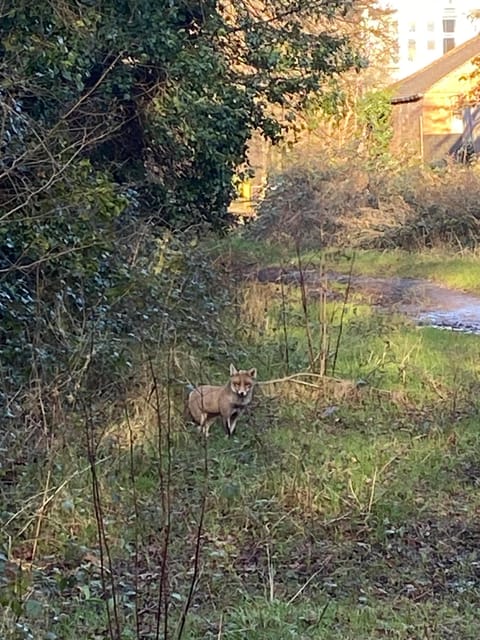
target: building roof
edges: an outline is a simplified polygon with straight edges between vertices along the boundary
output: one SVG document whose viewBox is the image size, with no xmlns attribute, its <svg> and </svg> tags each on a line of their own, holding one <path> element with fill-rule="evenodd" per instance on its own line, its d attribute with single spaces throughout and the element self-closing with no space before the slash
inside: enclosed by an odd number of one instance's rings
<svg viewBox="0 0 480 640">
<path fill-rule="evenodd" d="M 473 58 L 480 55 L 480 35 L 477 35 L 464 43 L 454 48 L 422 69 L 403 79 L 392 85 L 392 89 L 394 93 L 394 99 L 399 102 L 409 98 L 411 96 L 423 94 L 433 85 L 441 79 Z"/>
</svg>

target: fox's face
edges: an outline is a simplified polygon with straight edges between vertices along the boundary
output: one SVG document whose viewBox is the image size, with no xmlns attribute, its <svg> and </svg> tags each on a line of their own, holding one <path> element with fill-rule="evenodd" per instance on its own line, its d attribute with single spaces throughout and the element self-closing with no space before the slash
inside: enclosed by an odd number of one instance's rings
<svg viewBox="0 0 480 640">
<path fill-rule="evenodd" d="M 257 372 L 255 368 L 248 370 L 237 370 L 234 365 L 230 364 L 230 383 L 232 391 L 237 394 L 238 397 L 245 398 L 251 393 L 256 380 Z"/>
</svg>

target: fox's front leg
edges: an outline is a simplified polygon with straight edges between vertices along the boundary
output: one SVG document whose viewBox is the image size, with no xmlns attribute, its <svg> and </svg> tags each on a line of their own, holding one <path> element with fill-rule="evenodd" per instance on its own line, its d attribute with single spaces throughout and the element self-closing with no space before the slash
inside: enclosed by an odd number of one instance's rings
<svg viewBox="0 0 480 640">
<path fill-rule="evenodd" d="M 223 417 L 222 415 L 222 423 L 227 437 L 230 437 L 230 428 L 229 417 Z"/>
<path fill-rule="evenodd" d="M 236 413 L 233 413 L 224 420 L 224 426 L 227 436 L 230 437 L 232 436 L 234 432 L 236 427 L 236 423 L 238 416 L 238 412 L 234 412 Z"/>
</svg>

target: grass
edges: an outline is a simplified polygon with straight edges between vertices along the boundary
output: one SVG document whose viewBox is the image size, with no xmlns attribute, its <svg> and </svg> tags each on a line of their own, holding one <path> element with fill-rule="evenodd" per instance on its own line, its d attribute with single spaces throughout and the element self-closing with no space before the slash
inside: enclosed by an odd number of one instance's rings
<svg viewBox="0 0 480 640">
<path fill-rule="evenodd" d="M 182 638 L 250 640 L 286 639 L 476 639 L 480 633 L 477 609 L 480 586 L 478 578 L 480 451 L 477 408 L 479 347 L 477 336 L 416 327 L 401 317 L 378 312 L 354 299 L 343 308 L 342 300 L 329 300 L 325 316 L 317 300 L 309 299 L 304 313 L 297 288 L 248 284 L 240 297 L 243 301 L 233 338 L 244 365 L 258 366 L 262 382 L 308 369 L 307 324 L 315 353 L 321 348 L 321 318 L 329 317 L 328 332 L 332 353 L 341 329 L 334 379 L 308 378 L 313 388 L 288 379 L 259 387 L 252 412 L 241 419 L 235 437 L 227 441 L 219 425 L 213 427 L 207 450 L 195 430 L 185 426 L 181 417 L 181 392 L 174 384 L 156 412 L 151 381 L 145 380 L 127 406 L 128 419 L 117 417 L 94 433 L 103 543 L 100 555 L 98 522 L 93 509 L 89 462 L 82 438 L 71 435 L 51 453 L 50 463 L 18 470 L 15 483 L 3 496 L 0 567 L 0 635 L 6 639 L 65 640 L 115 637 L 116 615 L 121 638 L 177 638 L 192 579 L 196 585 Z M 459 278 L 462 283 L 475 258 L 420 256 L 417 262 L 404 254 L 357 254 L 357 269 L 418 276 L 439 270 L 441 278 Z M 222 371 L 204 361 L 203 379 L 219 380 L 227 375 L 228 361 Z M 281 255 L 255 249 L 254 259 L 265 264 Z M 35 541 L 37 552 L 32 563 L 30 555 Z M 347 271 L 349 262 L 338 260 Z M 198 532 L 204 504 L 200 539 Z"/>
<path fill-rule="evenodd" d="M 480 258 L 476 253 L 470 252 L 461 253 L 453 251 L 435 249 L 422 251 L 387 250 L 323 250 L 313 251 L 309 249 L 301 252 L 302 265 L 306 268 L 314 267 L 321 264 L 327 269 L 345 274 L 350 272 L 353 258 L 353 273 L 357 275 L 396 277 L 423 278 L 450 287 L 475 293 L 480 293 Z M 289 244 L 267 243 L 238 235 L 234 235 L 226 242 L 212 244 L 211 251 L 222 255 L 230 260 L 233 265 L 257 265 L 263 267 L 275 265 L 298 267 L 298 259 L 295 247 Z"/>
<path fill-rule="evenodd" d="M 422 278 L 457 289 L 480 293 L 480 258 L 476 255 L 469 253 L 462 255 L 455 253 L 450 254 L 436 250 L 412 253 L 399 250 L 384 252 L 369 250 L 355 253 L 355 272 L 363 275 L 407 277 L 414 278 Z M 339 261 L 342 272 L 347 272 L 349 268 L 349 257 Z"/>
<path fill-rule="evenodd" d="M 472 607 L 478 592 L 475 557 L 480 532 L 474 515 L 479 506 L 478 483 L 480 475 L 476 459 L 480 445 L 476 418 L 444 419 L 441 414 L 410 417 L 396 408 L 369 403 L 365 406 L 343 406 L 329 418 L 322 418 L 311 399 L 299 396 L 295 402 L 277 400 L 273 415 L 263 399 L 248 424 L 242 423 L 234 442 L 225 440 L 220 428 L 214 430 L 209 445 L 208 505 L 203 535 L 201 574 L 186 638 L 385 637 L 426 637 L 427 629 L 437 637 L 450 637 L 445 630 L 462 629 L 462 638 L 474 637 L 479 629 Z M 92 530 L 85 540 L 89 524 L 79 489 L 74 493 L 75 513 L 61 517 L 63 494 L 47 519 L 45 532 L 57 529 L 57 540 L 64 538 L 63 549 L 53 553 L 55 561 L 27 572 L 21 589 L 18 580 L 9 586 L 10 606 L 20 606 L 19 618 L 26 627 L 49 630 L 33 637 L 104 637 L 106 626 L 97 553 Z M 123 638 L 135 637 L 133 588 L 137 562 L 142 586 L 142 626 L 155 606 L 159 575 L 163 517 L 158 493 L 156 455 L 145 442 L 135 482 L 139 496 L 138 523 L 141 527 L 138 556 L 135 560 L 135 520 L 125 454 L 105 474 L 109 484 L 101 489 L 105 502 L 106 533 L 114 558 L 118 606 L 122 612 Z M 177 620 L 186 597 L 202 490 L 202 442 L 195 433 L 185 438 L 181 431 L 175 446 L 171 493 L 173 526 L 171 546 L 171 617 Z M 154 637 L 151 622 L 142 627 L 142 637 Z"/>
<path fill-rule="evenodd" d="M 293 606 L 277 601 L 254 600 L 246 605 L 227 612 L 218 627 L 222 637 L 238 640 L 256 640 L 284 638 L 307 638 L 327 640 L 335 640 L 340 637 L 346 640 L 369 640 L 374 637 L 403 638 L 422 638 L 461 637 L 467 640 L 475 640 L 478 629 L 474 604 L 463 609 L 443 606 L 436 610 L 427 604 L 413 602 L 407 598 L 399 598 L 393 606 L 386 606 L 382 603 L 369 603 L 367 598 L 360 596 L 357 600 L 341 605 L 332 598 L 326 597 L 317 603 L 297 603 Z"/>
</svg>

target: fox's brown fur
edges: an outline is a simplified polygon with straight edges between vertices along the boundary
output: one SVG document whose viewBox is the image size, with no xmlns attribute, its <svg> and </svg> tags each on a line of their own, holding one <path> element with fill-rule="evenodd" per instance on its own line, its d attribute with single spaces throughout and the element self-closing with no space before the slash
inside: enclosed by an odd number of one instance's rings
<svg viewBox="0 0 480 640">
<path fill-rule="evenodd" d="M 239 416 L 251 402 L 257 373 L 256 369 L 244 370 L 238 370 L 231 363 L 230 368 L 230 380 L 223 386 L 201 385 L 193 389 L 189 394 L 187 400 L 186 415 L 195 422 L 207 437 L 209 428 L 217 417 L 221 417 L 226 434 L 231 437 L 235 430 L 237 420 Z"/>
</svg>

